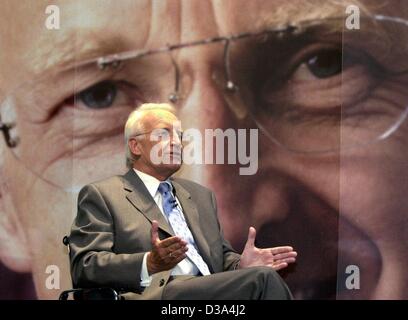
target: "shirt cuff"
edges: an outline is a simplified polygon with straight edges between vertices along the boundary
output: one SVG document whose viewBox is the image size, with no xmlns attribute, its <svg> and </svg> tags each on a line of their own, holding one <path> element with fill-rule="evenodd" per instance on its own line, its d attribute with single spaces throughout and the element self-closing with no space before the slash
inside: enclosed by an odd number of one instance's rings
<svg viewBox="0 0 408 320">
<path fill-rule="evenodd" d="M 152 278 L 152 276 L 149 276 L 148 270 L 147 267 L 147 257 L 148 253 L 145 253 L 143 257 L 142 267 L 140 276 L 141 280 L 140 285 L 142 287 L 147 287 L 151 284 Z"/>
</svg>

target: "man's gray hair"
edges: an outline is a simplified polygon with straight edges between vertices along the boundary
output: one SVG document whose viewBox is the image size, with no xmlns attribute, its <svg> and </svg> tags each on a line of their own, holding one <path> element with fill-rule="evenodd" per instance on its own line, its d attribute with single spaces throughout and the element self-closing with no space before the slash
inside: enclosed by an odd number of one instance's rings
<svg viewBox="0 0 408 320">
<path fill-rule="evenodd" d="M 126 153 L 126 165 L 128 169 L 133 168 L 133 163 L 139 158 L 131 152 L 128 143 L 129 139 L 139 134 L 145 133 L 144 119 L 147 114 L 154 113 L 158 111 L 167 111 L 175 115 L 175 108 L 169 104 L 165 103 L 144 103 L 131 112 L 127 120 L 125 125 L 124 134 Z"/>
</svg>

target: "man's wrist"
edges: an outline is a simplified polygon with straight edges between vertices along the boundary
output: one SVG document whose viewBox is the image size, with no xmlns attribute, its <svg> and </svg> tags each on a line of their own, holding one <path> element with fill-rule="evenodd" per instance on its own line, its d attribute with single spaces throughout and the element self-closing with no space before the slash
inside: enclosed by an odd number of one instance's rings
<svg viewBox="0 0 408 320">
<path fill-rule="evenodd" d="M 158 271 L 156 269 L 155 271 L 154 265 L 151 260 L 151 252 L 149 252 L 147 253 L 146 262 L 147 269 L 149 276 L 150 276 Z"/>
</svg>

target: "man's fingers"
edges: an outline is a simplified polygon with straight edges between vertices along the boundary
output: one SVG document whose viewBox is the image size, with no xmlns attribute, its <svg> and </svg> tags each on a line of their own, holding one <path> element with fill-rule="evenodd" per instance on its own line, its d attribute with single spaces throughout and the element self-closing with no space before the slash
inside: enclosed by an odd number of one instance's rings
<svg viewBox="0 0 408 320">
<path fill-rule="evenodd" d="M 174 267 L 176 265 L 187 257 L 188 256 L 184 253 L 178 256 L 178 257 L 173 260 Z"/>
<path fill-rule="evenodd" d="M 288 265 L 288 264 L 284 262 L 282 263 L 276 264 L 272 266 L 274 270 L 276 270 L 277 271 L 287 267 Z"/>
<path fill-rule="evenodd" d="M 293 248 L 290 246 L 283 246 L 279 247 L 276 247 L 270 248 L 271 252 L 275 255 L 281 253 L 289 252 L 293 251 Z"/>
<path fill-rule="evenodd" d="M 165 263 L 172 268 L 176 265 L 181 261 L 187 257 L 186 253 L 187 249 L 181 249 L 169 253 L 164 257 L 163 258 L 163 262 Z"/>
<path fill-rule="evenodd" d="M 180 249 L 188 247 L 186 246 L 188 245 L 182 242 L 177 242 L 175 243 L 174 243 L 170 245 L 165 248 L 168 252 L 172 252 Z"/>
<path fill-rule="evenodd" d="M 256 231 L 254 227 L 250 227 L 249 230 L 248 234 L 248 238 L 245 246 L 246 248 L 249 247 L 254 247 L 255 243 L 256 233 Z"/>
<path fill-rule="evenodd" d="M 288 258 L 295 258 L 297 255 L 298 254 L 294 251 L 290 251 L 292 252 L 287 252 L 274 255 L 273 255 L 275 260 L 278 260 Z"/>
<path fill-rule="evenodd" d="M 296 259 L 292 257 L 293 258 L 286 258 L 278 261 L 281 263 L 285 263 L 290 264 L 288 263 L 293 263 L 297 260 Z"/>
<path fill-rule="evenodd" d="M 152 245 L 156 245 L 160 240 L 158 234 L 158 222 L 155 220 L 152 221 L 151 234 L 151 241 Z"/>
<path fill-rule="evenodd" d="M 165 248 L 171 247 L 172 245 L 177 244 L 182 245 L 186 245 L 187 243 L 187 242 L 183 240 L 179 237 L 178 236 L 174 236 L 165 239 L 160 242 L 160 247 Z"/>
<path fill-rule="evenodd" d="M 159 236 L 158 235 L 158 222 L 155 220 L 152 221 L 151 236 L 151 240 L 152 244 L 159 244 L 160 247 L 165 248 L 172 245 L 176 243 L 178 243 L 183 246 L 187 244 L 187 242 L 176 236 L 170 237 L 163 240 L 160 240 Z"/>
<path fill-rule="evenodd" d="M 184 253 L 188 251 L 188 247 L 185 247 L 181 248 L 177 250 L 172 251 L 168 254 L 173 258 L 177 258 L 181 255 L 185 254 Z"/>
<path fill-rule="evenodd" d="M 294 258 L 286 258 L 286 259 L 271 261 L 268 262 L 268 265 L 273 267 L 275 270 L 277 267 L 278 266 L 282 266 L 286 267 L 290 264 L 296 262 L 296 259 Z"/>
</svg>

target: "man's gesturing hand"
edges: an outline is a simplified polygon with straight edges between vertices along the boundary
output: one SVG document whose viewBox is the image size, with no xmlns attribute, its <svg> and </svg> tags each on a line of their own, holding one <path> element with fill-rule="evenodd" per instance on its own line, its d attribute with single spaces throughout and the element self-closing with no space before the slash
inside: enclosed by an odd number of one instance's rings
<svg viewBox="0 0 408 320">
<path fill-rule="evenodd" d="M 158 223 L 155 219 L 152 222 L 151 236 L 152 250 L 148 253 L 147 260 L 147 267 L 149 274 L 153 274 L 162 271 L 169 270 L 176 266 L 179 262 L 186 258 L 186 254 L 185 253 L 188 249 L 187 242 L 176 236 L 165 239 L 161 241 L 158 235 Z"/>
<path fill-rule="evenodd" d="M 249 229 L 248 239 L 241 257 L 239 268 L 243 268 L 255 266 L 267 266 L 271 267 L 275 270 L 279 270 L 287 267 L 289 263 L 295 263 L 297 254 L 292 247 L 288 246 L 277 247 L 262 249 L 255 247 L 255 242 L 256 232 L 255 228 L 251 227 Z"/>
</svg>

